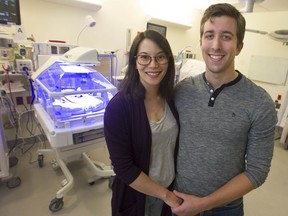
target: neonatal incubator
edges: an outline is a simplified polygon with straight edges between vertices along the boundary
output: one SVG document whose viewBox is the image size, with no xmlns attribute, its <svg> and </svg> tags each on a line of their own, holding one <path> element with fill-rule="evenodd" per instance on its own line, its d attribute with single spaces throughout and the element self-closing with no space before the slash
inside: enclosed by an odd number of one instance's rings
<svg viewBox="0 0 288 216">
<path fill-rule="evenodd" d="M 94 67 L 100 64 L 99 60 L 101 56 L 96 49 L 81 47 L 77 47 L 67 52 L 62 56 L 53 56 L 39 68 L 32 76 L 34 83 L 34 90 L 37 101 L 34 105 L 35 114 L 45 133 L 50 143 L 52 149 L 49 152 L 55 153 L 56 159 L 66 178 L 65 186 L 58 191 L 55 198 L 50 202 L 49 209 L 53 212 L 60 210 L 63 205 L 63 195 L 73 186 L 73 178 L 66 166 L 67 162 L 78 159 L 83 159 L 96 175 L 92 177 L 87 181 L 91 184 L 97 179 L 101 177 L 113 177 L 114 173 L 111 167 L 97 162 L 91 161 L 86 152 L 95 148 L 106 145 L 103 130 L 103 120 L 105 109 L 108 103 L 117 91 L 116 87 L 112 84 L 98 71 Z M 40 168 L 43 163 L 43 155 L 48 151 L 45 149 L 39 151 L 38 160 Z M 113 55 L 102 54 L 113 60 Z"/>
</svg>

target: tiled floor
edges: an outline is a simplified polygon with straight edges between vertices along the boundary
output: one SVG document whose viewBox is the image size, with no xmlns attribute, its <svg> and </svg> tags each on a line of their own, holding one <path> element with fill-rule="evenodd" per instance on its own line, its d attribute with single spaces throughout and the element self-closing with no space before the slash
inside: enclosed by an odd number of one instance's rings
<svg viewBox="0 0 288 216">
<path fill-rule="evenodd" d="M 64 206 L 60 211 L 52 213 L 49 209 L 50 201 L 56 197 L 56 193 L 61 187 L 61 183 L 65 178 L 60 168 L 53 168 L 50 162 L 54 160 L 52 155 L 44 155 L 44 166 L 40 169 L 37 162 L 29 163 L 31 156 L 33 161 L 37 160 L 36 145 L 32 152 L 21 155 L 20 151 L 16 153 L 19 159 L 18 165 L 10 169 L 13 174 L 19 176 L 22 182 L 19 187 L 12 189 L 7 188 L 4 182 L 0 183 L 0 216 L 24 216 L 39 215 L 43 216 L 50 215 L 88 216 L 110 216 L 111 214 L 110 208 L 111 190 L 108 185 L 109 181 L 108 179 L 103 179 L 97 180 L 92 186 L 88 182 L 88 178 L 92 177 L 93 174 L 82 160 L 78 161 L 72 162 L 67 165 L 74 179 L 74 187 L 64 195 Z M 93 159 L 109 164 L 109 160 L 107 154 L 107 150 L 101 147 L 90 152 L 89 156 Z"/>
<path fill-rule="evenodd" d="M 246 195 L 245 197 L 246 213 L 247 216 L 273 216 L 275 215 L 284 216 L 288 215 L 288 150 L 284 149 L 282 144 L 277 141 L 275 141 L 274 156 L 272 162 L 271 170 L 268 177 L 266 181 L 262 186 Z"/>
<path fill-rule="evenodd" d="M 43 216 L 50 215 L 89 216 L 110 216 L 111 212 L 110 207 L 111 191 L 108 186 L 108 179 L 100 179 L 93 185 L 89 185 L 87 180 L 92 174 L 83 162 L 71 162 L 68 166 L 74 178 L 74 186 L 64 197 L 64 206 L 60 211 L 52 213 L 48 207 L 52 199 L 55 198 L 57 190 L 61 189 L 61 182 L 64 177 L 60 170 L 52 168 L 49 162 L 54 158 L 50 156 L 45 156 L 44 160 L 45 162 L 43 167 L 39 168 L 36 162 L 32 163 L 28 162 L 31 160 L 35 161 L 37 157 L 36 151 L 37 145 L 30 152 L 23 155 L 19 150 L 15 153 L 19 159 L 18 164 L 9 170 L 15 175 L 19 176 L 23 182 L 19 187 L 12 189 L 7 188 L 4 182 L 0 182 L 0 216 L 24 216 L 39 215 Z M 284 216 L 288 214 L 288 207 L 287 203 L 288 199 L 288 151 L 283 148 L 283 146 L 276 141 L 273 161 L 270 174 L 265 184 L 245 197 L 245 208 L 246 216 L 273 216 L 275 215 Z M 99 148 L 89 153 L 91 158 L 105 163 L 109 163 L 106 148 Z"/>
</svg>

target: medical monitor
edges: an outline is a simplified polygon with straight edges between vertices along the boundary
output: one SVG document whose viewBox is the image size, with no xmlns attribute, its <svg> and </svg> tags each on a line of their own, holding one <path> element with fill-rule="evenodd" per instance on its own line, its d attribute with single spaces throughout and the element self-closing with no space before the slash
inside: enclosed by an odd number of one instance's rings
<svg viewBox="0 0 288 216">
<path fill-rule="evenodd" d="M 3 25 L 12 24 L 21 25 L 20 9 L 20 5 L 19 1 L 21 0 L 1 0 L 0 3 L 0 24 L 5 24 Z"/>
</svg>

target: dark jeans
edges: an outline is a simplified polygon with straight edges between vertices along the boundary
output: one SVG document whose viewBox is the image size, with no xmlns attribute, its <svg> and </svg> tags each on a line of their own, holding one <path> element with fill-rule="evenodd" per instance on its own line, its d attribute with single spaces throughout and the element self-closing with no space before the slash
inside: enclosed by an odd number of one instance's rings
<svg viewBox="0 0 288 216">
<path fill-rule="evenodd" d="M 242 216 L 244 215 L 243 204 L 243 198 L 236 200 L 226 205 L 209 210 L 201 213 L 196 216 Z"/>
</svg>

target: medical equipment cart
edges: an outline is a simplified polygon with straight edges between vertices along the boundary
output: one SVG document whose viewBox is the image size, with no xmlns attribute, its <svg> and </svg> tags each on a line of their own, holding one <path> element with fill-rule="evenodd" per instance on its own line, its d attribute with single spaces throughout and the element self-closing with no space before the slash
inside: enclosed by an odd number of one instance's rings
<svg viewBox="0 0 288 216">
<path fill-rule="evenodd" d="M 34 105 L 35 114 L 46 135 L 52 149 L 39 149 L 38 161 L 39 167 L 43 167 L 43 157 L 45 153 L 53 153 L 59 166 L 63 172 L 66 179 L 63 187 L 56 193 L 56 197 L 52 199 L 48 209 L 53 212 L 59 211 L 64 206 L 63 195 L 73 187 L 73 177 L 66 165 L 71 161 L 83 159 L 86 163 L 93 171 L 95 175 L 88 180 L 89 184 L 102 177 L 113 179 L 114 173 L 112 167 L 99 162 L 92 161 L 87 154 L 88 151 L 106 145 L 104 137 L 103 126 L 103 122 L 105 107 L 117 91 L 116 87 L 109 82 L 102 74 L 92 67 L 99 65 L 99 55 L 96 49 L 81 47 L 77 47 L 69 51 L 62 56 L 53 56 L 36 71 L 32 76 L 34 83 L 37 101 Z"/>
<path fill-rule="evenodd" d="M 0 114 L 0 157 L 0 179 L 4 180 L 6 182 L 6 186 L 9 188 L 13 188 L 17 187 L 21 184 L 21 180 L 20 177 L 12 175 L 9 170 L 9 156 L 4 131 L 1 111 Z"/>
</svg>

